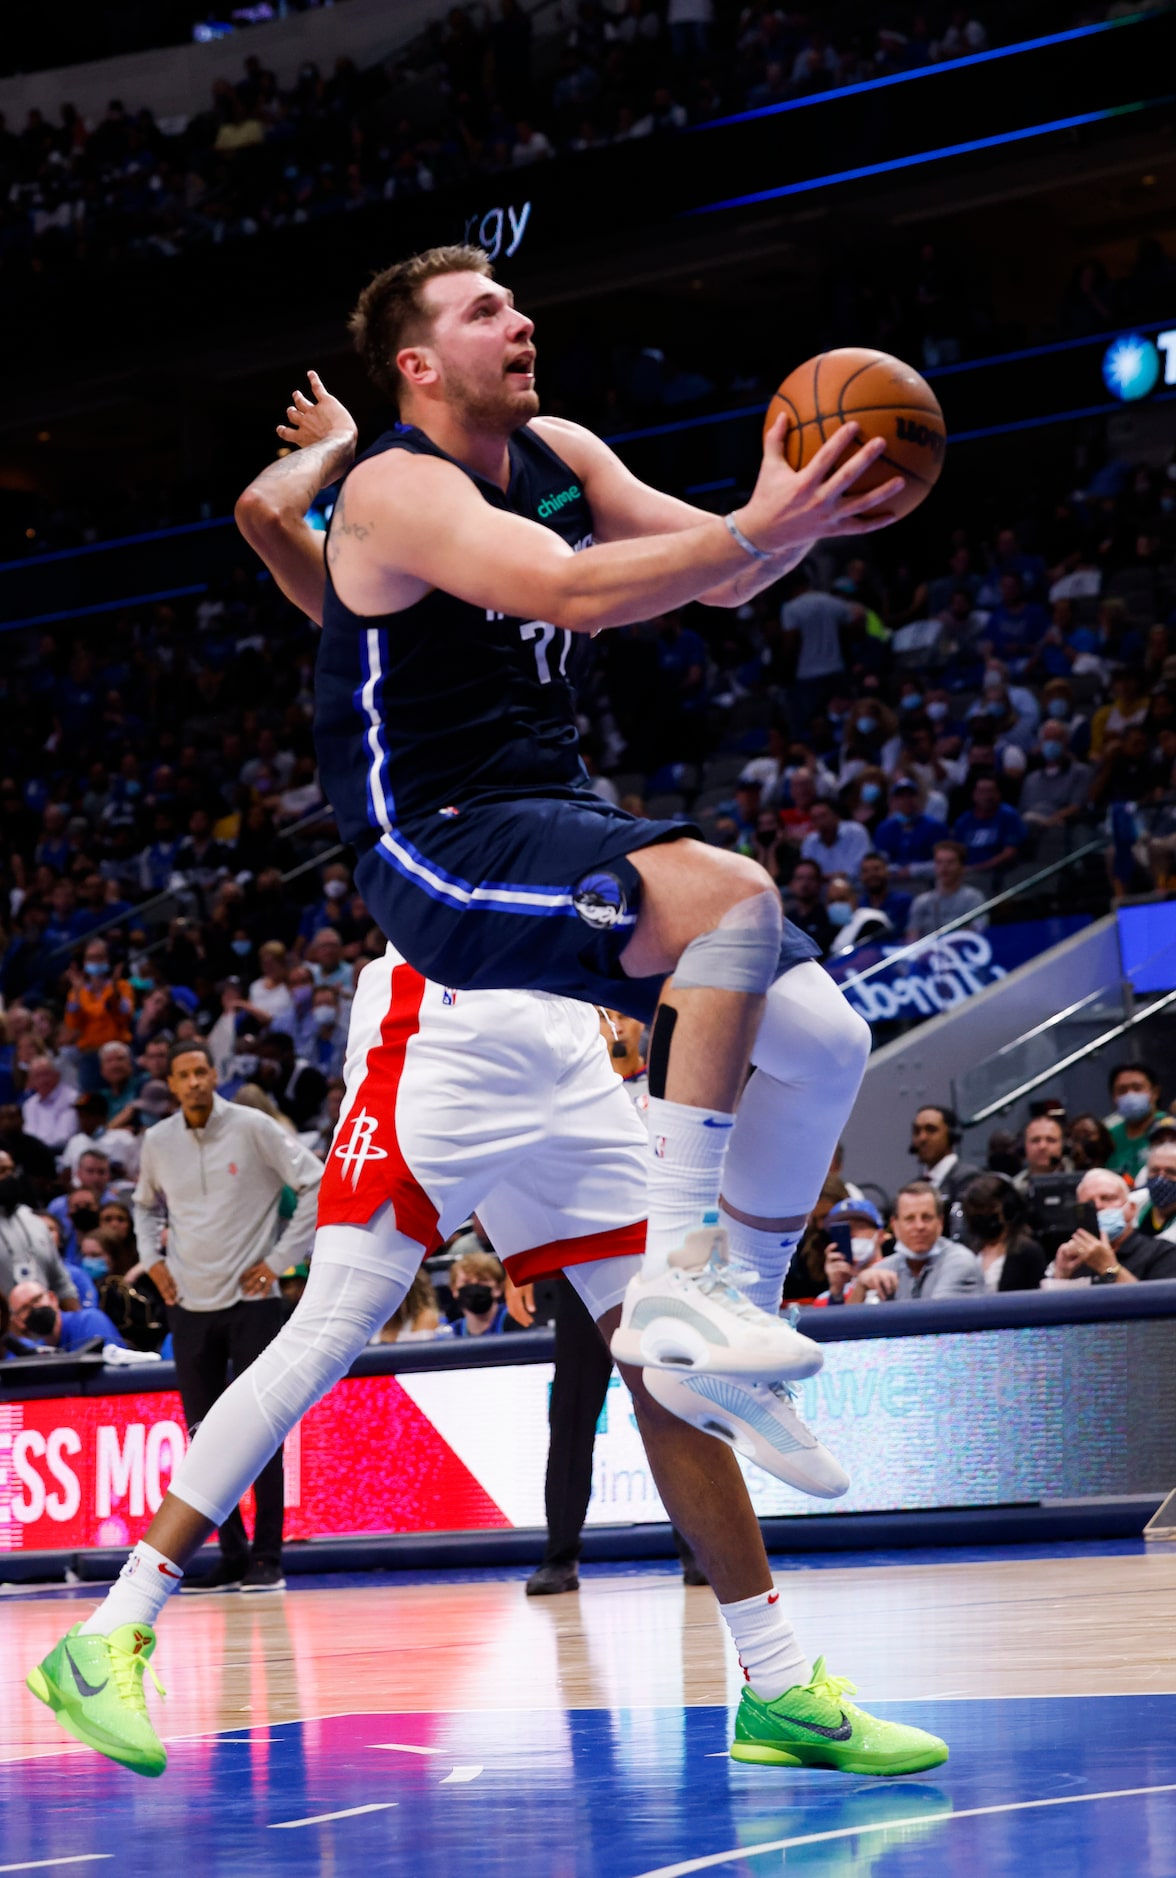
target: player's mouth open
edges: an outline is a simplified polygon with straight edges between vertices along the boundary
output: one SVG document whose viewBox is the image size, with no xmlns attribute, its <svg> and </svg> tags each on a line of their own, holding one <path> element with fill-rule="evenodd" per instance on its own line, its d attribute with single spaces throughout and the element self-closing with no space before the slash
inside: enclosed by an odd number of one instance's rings
<svg viewBox="0 0 1176 1878">
<path fill-rule="evenodd" d="M 506 368 L 507 374 L 529 377 L 534 376 L 535 354 L 522 355 L 511 362 Z"/>
</svg>

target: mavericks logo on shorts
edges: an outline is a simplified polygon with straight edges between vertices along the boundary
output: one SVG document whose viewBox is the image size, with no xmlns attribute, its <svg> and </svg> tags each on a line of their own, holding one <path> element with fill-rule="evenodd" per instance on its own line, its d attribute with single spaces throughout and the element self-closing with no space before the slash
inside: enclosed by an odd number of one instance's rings
<svg viewBox="0 0 1176 1878">
<path fill-rule="evenodd" d="M 599 930 L 609 930 L 622 922 L 627 909 L 626 893 L 619 879 L 611 873 L 601 872 L 585 875 L 575 884 L 572 894 L 573 904 L 577 913 L 589 926 Z"/>
<path fill-rule="evenodd" d="M 378 1118 L 361 1109 L 359 1113 L 349 1118 L 344 1127 L 350 1134 L 341 1133 L 338 1141 L 332 1150 L 333 1156 L 341 1160 L 344 1176 L 350 1171 L 352 1188 L 357 1188 L 361 1173 L 369 1160 L 381 1160 L 387 1158 L 387 1150 L 374 1144 L 374 1138 L 378 1125 Z"/>
</svg>

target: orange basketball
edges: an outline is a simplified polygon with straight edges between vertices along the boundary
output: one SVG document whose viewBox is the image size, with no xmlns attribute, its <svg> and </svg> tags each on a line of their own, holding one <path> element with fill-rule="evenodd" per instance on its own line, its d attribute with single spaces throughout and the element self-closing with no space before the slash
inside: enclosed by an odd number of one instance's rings
<svg viewBox="0 0 1176 1878">
<path fill-rule="evenodd" d="M 801 469 L 844 422 L 852 420 L 860 426 L 862 442 L 881 436 L 886 440 L 886 451 L 858 484 L 864 493 L 900 473 L 906 480 L 905 489 L 888 507 L 896 519 L 911 512 L 927 495 L 941 473 L 947 436 L 941 407 L 927 382 L 910 366 L 888 354 L 864 348 L 838 348 L 814 357 L 788 375 L 772 398 L 765 419 L 765 433 L 783 409 L 790 419 L 785 441 L 786 460 L 793 469 Z"/>
</svg>

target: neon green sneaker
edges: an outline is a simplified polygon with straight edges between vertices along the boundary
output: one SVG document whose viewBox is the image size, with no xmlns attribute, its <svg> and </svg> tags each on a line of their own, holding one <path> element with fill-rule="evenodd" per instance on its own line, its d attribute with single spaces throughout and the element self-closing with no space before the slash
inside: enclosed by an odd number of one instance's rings
<svg viewBox="0 0 1176 1878">
<path fill-rule="evenodd" d="M 764 1702 L 745 1687 L 736 1718 L 735 1740 L 729 1753 L 737 1761 L 766 1765 L 827 1767 L 858 1774 L 895 1775 L 922 1771 L 946 1762 L 949 1750 L 943 1741 L 921 1729 L 876 1718 L 857 1708 L 846 1698 L 856 1687 L 849 1679 L 830 1675 L 820 1657 L 808 1685 L 797 1685 L 772 1702 Z"/>
<path fill-rule="evenodd" d="M 157 1644 L 151 1625 L 123 1625 L 108 1637 L 96 1634 L 80 1635 L 80 1623 L 67 1634 L 25 1679 L 29 1691 L 53 1711 L 63 1729 L 75 1739 L 136 1772 L 151 1778 L 163 1774 L 168 1757 L 148 1715 L 142 1684 L 147 1669 L 160 1695 L 165 1693 L 149 1660 Z"/>
</svg>

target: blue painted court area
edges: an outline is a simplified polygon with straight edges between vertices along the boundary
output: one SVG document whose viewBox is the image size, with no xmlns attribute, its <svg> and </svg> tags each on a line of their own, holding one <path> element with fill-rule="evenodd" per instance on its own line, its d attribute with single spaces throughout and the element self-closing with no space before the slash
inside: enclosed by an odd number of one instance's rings
<svg viewBox="0 0 1176 1878">
<path fill-rule="evenodd" d="M 79 1871 L 107 1864 L 123 1878 L 157 1878 L 179 1868 L 185 1873 L 315 1875 L 396 1872 L 416 1878 L 499 1878 L 664 1878 L 707 1869 L 731 1878 L 795 1872 L 984 1878 L 992 1874 L 1176 1874 L 1176 1695 L 877 1704 L 878 1711 L 927 1726 L 949 1739 L 953 1758 L 935 1777 L 872 1782 L 828 1772 L 743 1768 L 728 1761 L 728 1715 L 720 1708 L 363 1715 L 276 1726 L 174 1743 L 166 1776 L 148 1783 L 80 1752 L 0 1768 L 0 1871 L 56 1864 Z"/>
</svg>

